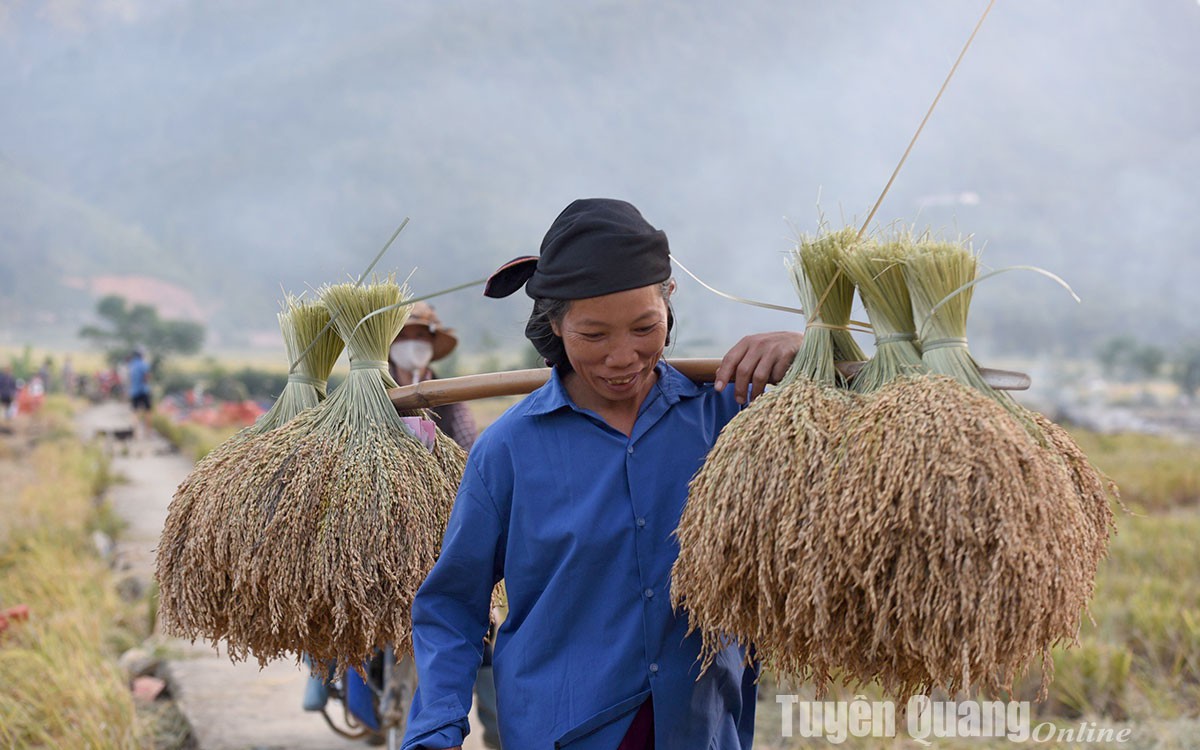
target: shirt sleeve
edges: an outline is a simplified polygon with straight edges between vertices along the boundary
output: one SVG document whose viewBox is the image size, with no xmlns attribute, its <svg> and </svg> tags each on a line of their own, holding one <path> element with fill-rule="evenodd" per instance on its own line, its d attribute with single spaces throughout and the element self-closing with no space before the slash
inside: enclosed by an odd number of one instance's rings
<svg viewBox="0 0 1200 750">
<path fill-rule="evenodd" d="M 467 721 L 474 682 L 483 656 L 484 638 L 489 627 L 492 590 L 503 573 L 503 529 L 499 514 L 477 465 L 476 455 L 467 464 L 446 531 L 440 557 L 418 591 L 413 602 L 413 647 L 419 679 L 408 721 L 403 750 L 438 750 L 459 745 L 469 730 Z"/>
</svg>

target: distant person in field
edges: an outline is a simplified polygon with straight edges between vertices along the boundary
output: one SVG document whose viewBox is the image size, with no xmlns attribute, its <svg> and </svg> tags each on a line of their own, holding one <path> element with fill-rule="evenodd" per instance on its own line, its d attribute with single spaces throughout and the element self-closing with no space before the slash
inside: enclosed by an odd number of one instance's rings
<svg viewBox="0 0 1200 750">
<path fill-rule="evenodd" d="M 430 368 L 431 364 L 448 356 L 457 347 L 457 338 L 453 329 L 444 327 L 431 305 L 423 302 L 418 302 L 413 305 L 405 324 L 391 346 L 389 357 L 389 369 L 396 382 L 403 386 L 436 378 L 436 373 Z M 432 409 L 435 414 L 438 427 L 468 452 L 477 437 L 477 426 L 469 409 L 464 403 L 454 403 Z"/>
<path fill-rule="evenodd" d="M 150 417 L 152 410 L 152 403 L 150 389 L 150 367 L 145 358 L 144 351 L 139 347 L 133 350 L 128 363 L 129 394 L 131 404 L 139 423 L 142 437 L 148 436 L 150 431 Z"/>
<path fill-rule="evenodd" d="M 77 384 L 77 377 L 70 356 L 66 356 L 64 362 L 61 373 L 63 390 L 67 395 L 72 396 L 77 395 L 78 391 Z"/>
<path fill-rule="evenodd" d="M 17 384 L 11 364 L 6 364 L 0 372 L 0 408 L 3 412 L 3 416 L 6 421 L 12 418 L 12 408 L 17 392 Z"/>
<path fill-rule="evenodd" d="M 37 375 L 41 382 L 44 393 L 50 393 L 56 390 L 54 384 L 54 366 L 52 357 L 46 357 L 38 370 Z"/>
</svg>

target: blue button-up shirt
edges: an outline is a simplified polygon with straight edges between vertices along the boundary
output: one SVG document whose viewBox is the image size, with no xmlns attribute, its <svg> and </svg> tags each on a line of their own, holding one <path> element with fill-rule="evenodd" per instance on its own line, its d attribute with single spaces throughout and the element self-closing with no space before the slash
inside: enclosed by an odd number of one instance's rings
<svg viewBox="0 0 1200 750">
<path fill-rule="evenodd" d="M 701 677 L 699 666 L 700 635 L 686 636 L 687 616 L 670 608 L 669 573 L 678 553 L 676 532 L 692 475 L 699 469 L 721 428 L 739 411 L 730 387 L 723 394 L 694 384 L 676 370 L 660 362 L 657 382 L 642 404 L 630 437 L 609 426 L 595 413 L 572 403 L 556 370 L 547 384 L 513 407 L 485 431 L 471 452 L 438 560 L 416 596 L 413 607 L 414 647 L 419 680 L 403 748 L 446 748 L 462 744 L 495 582 L 505 579 L 509 612 L 497 635 L 494 662 L 502 743 L 513 750 L 615 750 L 641 704 L 653 696 L 656 744 L 660 750 L 749 749 L 752 740 L 757 676 L 738 647 L 727 647 Z"/>
</svg>

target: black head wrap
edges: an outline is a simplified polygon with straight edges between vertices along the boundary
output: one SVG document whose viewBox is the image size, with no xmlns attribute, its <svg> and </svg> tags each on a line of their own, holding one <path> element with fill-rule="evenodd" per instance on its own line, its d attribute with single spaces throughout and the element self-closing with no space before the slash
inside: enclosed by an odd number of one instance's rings
<svg viewBox="0 0 1200 750">
<path fill-rule="evenodd" d="M 514 259 L 497 270 L 489 279 L 484 294 L 496 298 L 509 296 L 524 286 L 527 294 L 536 300 L 575 300 L 605 295 L 660 283 L 670 278 L 669 246 L 665 233 L 649 224 L 634 206 L 625 201 L 593 198 L 575 200 L 553 221 L 542 242 L 539 257 L 527 256 Z M 567 364 L 561 338 L 546 333 L 545 314 L 536 302 L 525 333 L 540 354 L 552 365 Z M 673 323 L 673 316 L 669 315 L 668 327 Z"/>
</svg>

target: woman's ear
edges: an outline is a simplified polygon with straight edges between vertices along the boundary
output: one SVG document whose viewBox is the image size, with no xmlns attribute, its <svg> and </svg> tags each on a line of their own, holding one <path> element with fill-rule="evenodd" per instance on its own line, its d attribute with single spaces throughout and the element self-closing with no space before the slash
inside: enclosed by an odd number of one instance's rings
<svg viewBox="0 0 1200 750">
<path fill-rule="evenodd" d="M 550 326 L 552 331 L 555 336 L 562 338 L 561 328 L 558 321 L 550 320 Z"/>
<path fill-rule="evenodd" d="M 677 288 L 677 284 L 675 278 L 669 279 L 667 296 L 670 297 L 674 294 Z"/>
</svg>

